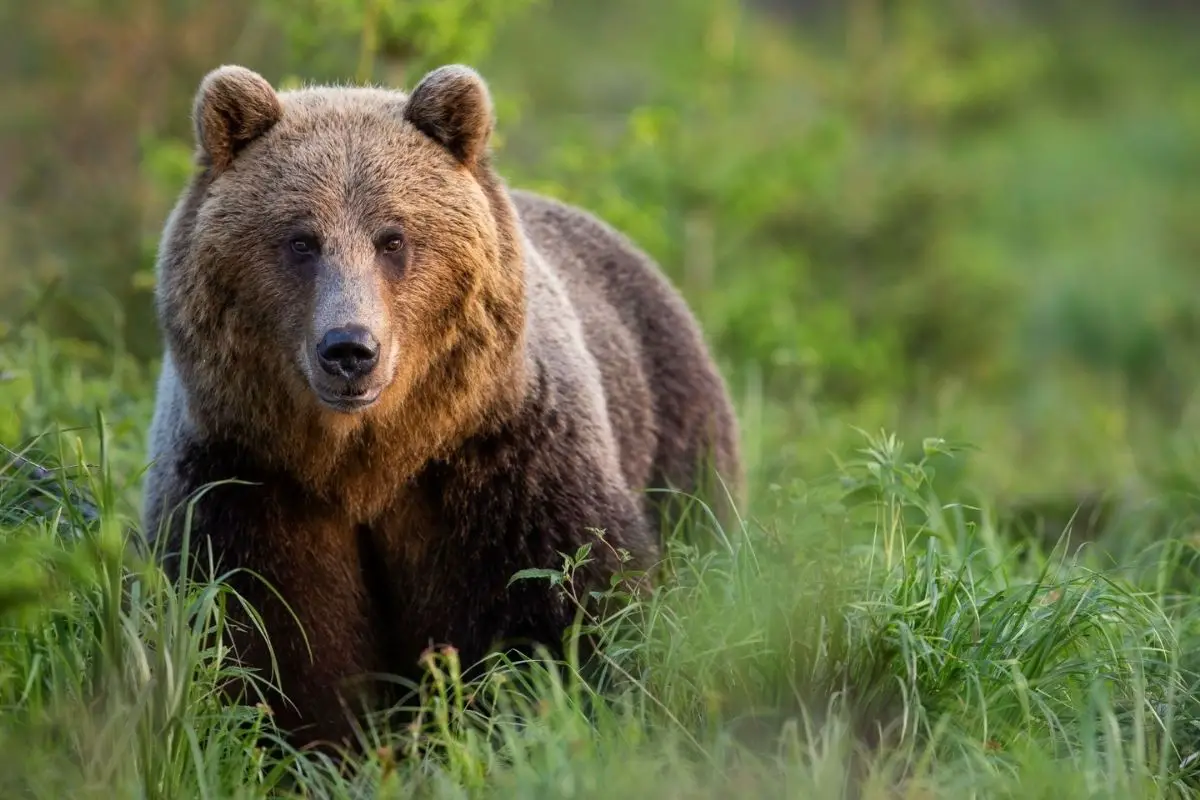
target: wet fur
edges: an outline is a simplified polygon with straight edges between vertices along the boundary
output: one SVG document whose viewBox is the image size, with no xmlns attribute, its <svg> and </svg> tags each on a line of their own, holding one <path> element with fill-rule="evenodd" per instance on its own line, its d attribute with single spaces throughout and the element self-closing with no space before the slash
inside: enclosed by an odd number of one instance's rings
<svg viewBox="0 0 1200 800">
<path fill-rule="evenodd" d="M 232 479 L 249 482 L 212 487 L 196 504 L 190 552 L 259 574 L 283 595 L 303 625 L 311 651 L 272 593 L 244 573 L 231 581 L 263 614 L 290 704 L 276 704 L 279 721 L 302 741 L 343 739 L 351 729 L 343 704 L 345 682 L 372 671 L 414 676 L 420 653 L 430 645 L 453 644 L 468 664 L 502 641 L 557 644 L 575 611 L 543 582 L 507 584 L 518 569 L 561 566 L 561 557 L 603 529 L 608 545 L 595 545 L 585 581 L 602 586 L 617 567 L 616 547 L 632 553 L 635 568 L 651 568 L 659 553 L 658 512 L 641 491 L 666 484 L 696 490 L 697 469 L 707 458 L 736 494 L 740 485 L 736 422 L 723 384 L 683 300 L 634 245 L 593 216 L 555 201 L 506 188 L 487 161 L 492 104 L 476 74 L 458 66 L 432 73 L 410 96 L 380 89 L 318 87 L 278 94 L 247 69 L 223 68 L 207 76 L 196 98 L 199 171 L 167 223 L 160 250 L 157 297 L 165 341 L 145 495 L 145 529 L 164 538 L 166 565 L 177 575 L 184 502 L 205 484 Z M 373 316 L 394 343 L 391 383 L 376 405 L 357 415 L 340 415 L 318 405 L 294 357 L 317 302 L 312 282 L 280 268 L 277 242 L 299 217 L 316 220 L 345 266 L 386 300 Z M 411 253 L 402 275 L 372 268 L 368 231 L 392 218 L 403 219 Z M 249 664 L 266 667 L 260 641 L 248 635 L 238 642 Z"/>
</svg>

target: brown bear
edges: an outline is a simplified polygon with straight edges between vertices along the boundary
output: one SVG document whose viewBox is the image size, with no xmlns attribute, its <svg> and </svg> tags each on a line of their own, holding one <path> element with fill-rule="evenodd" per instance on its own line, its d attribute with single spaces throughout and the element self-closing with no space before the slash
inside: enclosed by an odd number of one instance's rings
<svg viewBox="0 0 1200 800">
<path fill-rule="evenodd" d="M 175 577 L 184 551 L 196 565 L 234 571 L 228 580 L 261 615 L 286 699 L 275 708 L 278 723 L 304 741 L 345 739 L 354 722 L 342 709 L 353 681 L 368 674 L 416 675 L 420 656 L 429 646 L 451 645 L 469 665 L 500 645 L 536 642 L 554 648 L 574 620 L 575 608 L 545 580 L 511 582 L 525 568 L 562 568 L 562 556 L 591 541 L 591 561 L 575 577 L 587 586 L 606 586 L 617 569 L 651 570 L 660 553 L 661 506 L 647 501 L 647 488 L 700 492 L 703 477 L 717 475 L 735 503 L 741 486 L 737 426 L 728 393 L 687 306 L 648 257 L 620 234 L 588 213 L 553 200 L 507 188 L 489 161 L 493 110 L 488 86 L 472 68 L 448 65 L 427 74 L 410 94 L 380 88 L 315 86 L 282 93 L 246 67 L 223 66 L 205 76 L 193 104 L 198 168 L 164 227 L 157 264 L 156 302 L 165 348 L 153 422 L 143 526 Z M 249 664 L 269 671 L 272 661 L 259 638 L 247 635 L 238 648 Z"/>
</svg>

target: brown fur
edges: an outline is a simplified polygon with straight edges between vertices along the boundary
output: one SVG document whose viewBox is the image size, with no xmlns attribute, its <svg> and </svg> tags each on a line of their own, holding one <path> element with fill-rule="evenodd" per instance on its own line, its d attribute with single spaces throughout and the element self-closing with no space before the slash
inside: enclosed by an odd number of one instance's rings
<svg viewBox="0 0 1200 800">
<path fill-rule="evenodd" d="M 464 66 L 433 71 L 410 95 L 380 89 L 316 87 L 281 94 L 249 69 L 223 66 L 206 77 L 195 100 L 199 170 L 164 229 L 159 259 L 158 308 L 166 342 L 145 498 L 145 528 L 165 538 L 171 555 L 181 550 L 180 504 L 209 482 L 235 478 L 254 483 L 213 488 L 197 503 L 191 547 L 211 546 L 224 565 L 252 570 L 281 592 L 302 624 L 312 651 L 272 596 L 243 577 L 234 583 L 263 613 L 292 707 L 280 722 L 311 725 L 308 738 L 345 735 L 338 686 L 367 671 L 411 674 L 421 651 L 431 643 L 452 643 L 471 662 L 500 640 L 557 643 L 572 611 L 544 585 L 506 583 L 519 568 L 561 566 L 560 552 L 574 552 L 595 527 L 647 569 L 658 556 L 657 509 L 643 501 L 642 489 L 667 485 L 696 490 L 700 463 L 707 457 L 736 495 L 741 480 L 733 410 L 693 319 L 678 294 L 634 245 L 590 215 L 551 200 L 507 189 L 488 162 L 493 106 L 483 80 Z M 349 414 L 319 402 L 311 352 L 323 328 L 360 321 L 380 339 L 379 400 Z M 619 565 L 611 550 L 598 546 L 583 578 L 602 585 Z M 300 261 L 285 245 L 299 228 L 320 235 L 320 257 Z M 403 231 L 403 257 L 379 249 L 381 231 Z M 247 659 L 263 666 L 260 644 L 246 640 Z"/>
</svg>

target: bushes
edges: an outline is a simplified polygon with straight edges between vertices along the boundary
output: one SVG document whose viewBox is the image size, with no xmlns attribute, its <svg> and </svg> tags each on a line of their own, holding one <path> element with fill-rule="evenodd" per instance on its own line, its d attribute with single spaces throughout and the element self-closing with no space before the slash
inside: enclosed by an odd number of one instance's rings
<svg viewBox="0 0 1200 800">
<path fill-rule="evenodd" d="M 726 0 L 605 3 L 603 10 L 585 3 L 307 1 L 303 7 L 266 1 L 250 6 L 177 4 L 166 14 L 132 2 L 123 18 L 85 4 L 70 15 L 30 6 L 37 37 L 12 50 L 19 66 L 49 59 L 62 67 L 30 74 L 10 105 L 26 111 L 8 123 L 24 165 L 10 170 L 22 209 L 0 228 L 7 310 L 29 308 L 43 280 L 63 279 L 38 318 L 53 333 L 115 343 L 148 360 L 158 351 L 148 292 L 158 231 L 191 160 L 187 107 L 202 72 L 220 61 L 245 61 L 278 81 L 371 79 L 404 86 L 433 64 L 468 59 L 490 77 L 497 96 L 499 165 L 514 183 L 547 191 L 595 210 L 651 251 L 692 301 L 738 393 L 761 398 L 766 439 L 809 438 L 816 456 L 849 440 L 812 420 L 831 417 L 907 431 L 963 428 L 991 454 L 979 466 L 994 471 L 1010 456 L 1000 430 L 981 430 L 976 408 L 1013 408 L 1001 429 L 1050 428 L 1050 422 L 1022 417 L 1036 404 L 1030 387 L 1109 414 L 1154 417 L 1133 445 L 1167 435 L 1185 412 L 1198 373 L 1189 365 L 1192 229 L 1181 222 L 1196 205 L 1182 177 L 1197 165 L 1187 101 L 1197 90 L 1185 48 L 1147 18 L 1075 18 L 1003 4 L 851 3 L 847 15 L 802 16 L 790 25 Z M 140 116 L 126 110 L 127 91 L 90 92 L 68 55 L 79 29 L 111 49 L 135 20 L 149 40 L 176 40 L 186 27 L 191 49 L 113 52 L 163 63 L 152 91 L 139 93 Z M 96 130 L 83 163 L 62 159 L 73 129 Z M 146 71 L 145 63 L 115 60 L 106 88 Z M 1035 448 L 1075 448 L 1073 439 L 1041 437 Z M 1098 469 L 1083 480 L 1097 486 L 1120 475 Z M 813 463 L 786 458 L 766 470 Z"/>
</svg>

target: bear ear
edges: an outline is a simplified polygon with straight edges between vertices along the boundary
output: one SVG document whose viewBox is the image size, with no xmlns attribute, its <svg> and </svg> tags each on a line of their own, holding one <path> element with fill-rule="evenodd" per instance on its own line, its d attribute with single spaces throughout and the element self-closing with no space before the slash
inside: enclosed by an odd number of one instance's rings
<svg viewBox="0 0 1200 800">
<path fill-rule="evenodd" d="M 493 128 L 493 108 L 491 96 L 486 84 L 478 73 L 469 67 L 458 65 L 447 65 L 432 71 L 421 80 L 408 99 L 404 113 L 406 119 L 425 134 L 447 148 L 459 161 L 468 166 L 474 166 L 487 148 Z"/>
<path fill-rule="evenodd" d="M 202 81 L 195 98 L 193 112 L 197 143 L 214 170 L 219 173 L 228 168 L 242 149 L 272 128 L 282 117 L 282 106 L 275 91 L 268 81 L 258 74 L 244 67 L 227 65 L 210 71 Z"/>
</svg>

